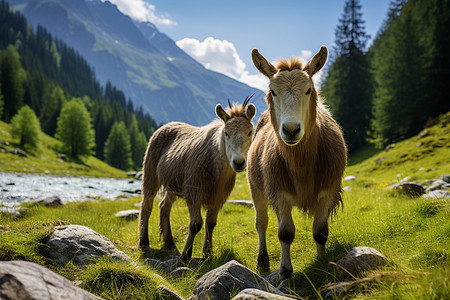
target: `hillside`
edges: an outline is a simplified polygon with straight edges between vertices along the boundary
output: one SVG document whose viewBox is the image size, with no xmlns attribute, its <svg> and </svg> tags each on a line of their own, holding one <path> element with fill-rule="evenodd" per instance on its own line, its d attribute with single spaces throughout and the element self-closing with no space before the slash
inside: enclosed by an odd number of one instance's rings
<svg viewBox="0 0 450 300">
<path fill-rule="evenodd" d="M 217 103 L 226 103 L 227 98 L 233 101 L 242 101 L 246 96 L 256 93 L 253 101 L 264 103 L 262 92 L 221 74 L 208 70 L 186 54 L 167 36 L 162 33 L 151 23 L 135 24 L 130 18 L 119 11 L 116 6 L 107 1 L 93 0 L 89 1 L 83 0 L 20 0 L 16 1 L 8 1 L 14 9 L 20 10 L 33 25 L 42 24 L 50 32 L 61 39 L 81 53 L 94 68 L 101 84 L 110 81 L 134 101 L 135 107 L 143 106 L 145 112 L 149 113 L 158 123 L 177 120 L 188 122 L 195 125 L 207 124 L 214 116 L 214 108 Z"/>
<path fill-rule="evenodd" d="M 388 183 L 392 183 L 409 176 L 411 181 L 429 179 L 439 177 L 443 172 L 450 173 L 450 111 L 434 119 L 433 125 L 424 129 L 417 135 L 408 139 L 390 145 L 384 150 L 376 150 L 372 145 L 362 149 L 350 157 L 348 165 L 346 169 L 346 175 L 353 175 L 360 178 L 360 184 L 374 184 L 374 181 Z"/>
<path fill-rule="evenodd" d="M 10 132 L 10 125 L 0 121 L 0 172 L 37 173 L 52 175 L 80 176 L 126 178 L 126 172 L 112 167 L 100 160 L 92 156 L 84 159 L 83 162 L 71 160 L 64 156 L 58 155 L 62 144 L 57 140 L 43 133 L 41 138 L 42 142 L 41 148 L 37 151 L 33 153 L 27 153 L 26 157 L 10 153 L 18 146 L 18 141 L 12 138 Z"/>
</svg>

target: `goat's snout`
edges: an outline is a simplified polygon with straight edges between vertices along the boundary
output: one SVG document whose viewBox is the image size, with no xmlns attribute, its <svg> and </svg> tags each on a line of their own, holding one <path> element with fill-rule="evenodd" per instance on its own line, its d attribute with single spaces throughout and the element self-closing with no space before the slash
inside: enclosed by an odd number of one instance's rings
<svg viewBox="0 0 450 300">
<path fill-rule="evenodd" d="M 245 158 L 241 157 L 237 158 L 234 158 L 232 161 L 232 166 L 235 171 L 239 172 L 244 170 L 246 165 L 246 163 Z"/>
<path fill-rule="evenodd" d="M 285 122 L 282 124 L 281 131 L 281 136 L 284 141 L 288 144 L 296 144 L 300 138 L 301 126 L 300 122 Z"/>
</svg>

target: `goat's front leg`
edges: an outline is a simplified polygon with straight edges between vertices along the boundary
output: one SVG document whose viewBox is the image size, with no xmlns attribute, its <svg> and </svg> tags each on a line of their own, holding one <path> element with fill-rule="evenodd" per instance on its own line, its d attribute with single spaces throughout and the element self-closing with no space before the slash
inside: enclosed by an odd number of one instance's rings
<svg viewBox="0 0 450 300">
<path fill-rule="evenodd" d="M 252 189 L 251 192 L 252 200 L 255 206 L 256 217 L 255 218 L 255 226 L 257 230 L 258 236 L 259 247 L 257 259 L 257 268 L 262 274 L 269 273 L 270 269 L 270 265 L 269 258 L 267 250 L 266 241 L 266 233 L 268 225 L 268 203 L 260 191 L 256 189 Z"/>
<path fill-rule="evenodd" d="M 330 213 L 331 209 L 325 209 L 325 208 L 318 212 L 314 215 L 313 230 L 313 237 L 316 245 L 317 253 L 317 258 L 321 258 L 325 252 L 325 245 L 327 241 L 329 232 L 328 224 L 328 220 Z M 320 199 L 322 203 L 332 203 L 331 197 L 328 197 L 328 199 Z"/>
<path fill-rule="evenodd" d="M 212 252 L 212 239 L 213 231 L 215 227 L 217 222 L 217 218 L 219 210 L 218 208 L 208 208 L 206 218 L 205 236 L 203 248 L 203 256 L 206 258 L 210 256 Z"/>
<path fill-rule="evenodd" d="M 189 202 L 191 203 L 188 207 L 190 217 L 189 234 L 184 248 L 181 255 L 181 259 L 186 262 L 190 260 L 192 256 L 192 250 L 194 241 L 196 234 L 200 231 L 203 224 L 201 213 L 201 206 L 198 202 Z"/>
<path fill-rule="evenodd" d="M 288 278 L 292 277 L 293 273 L 293 269 L 290 256 L 290 248 L 294 238 L 295 234 L 295 226 L 291 214 L 292 206 L 286 203 L 282 203 L 284 204 L 276 207 L 276 211 L 278 223 L 278 237 L 280 242 L 281 248 L 280 267 L 278 272 L 277 281 L 280 282 Z"/>
</svg>

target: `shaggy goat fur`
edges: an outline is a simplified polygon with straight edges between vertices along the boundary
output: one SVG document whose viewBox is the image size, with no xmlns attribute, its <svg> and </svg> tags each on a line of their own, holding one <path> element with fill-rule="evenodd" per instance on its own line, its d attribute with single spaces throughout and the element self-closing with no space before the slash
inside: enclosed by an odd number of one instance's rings
<svg viewBox="0 0 450 300">
<path fill-rule="evenodd" d="M 258 70 L 270 79 L 270 92 L 265 96 L 269 108 L 261 116 L 256 127 L 254 138 L 248 154 L 248 168 L 247 175 L 256 212 L 256 224 L 259 240 L 258 267 L 264 272 L 269 272 L 269 259 L 266 246 L 266 231 L 268 223 L 267 206 L 272 206 L 278 218 L 278 235 L 281 246 L 281 260 L 277 279 L 282 280 L 291 276 L 293 271 L 290 256 L 290 246 L 294 238 L 295 228 L 291 214 L 292 207 L 296 206 L 314 217 L 313 234 L 319 256 L 324 252 L 328 234 L 328 219 L 341 202 L 341 182 L 346 163 L 346 148 L 341 129 L 332 117 L 315 90 L 311 77 L 322 68 L 327 56 L 327 47 L 323 47 L 304 67 L 298 59 L 283 60 L 275 67 L 254 49 L 252 53 L 253 61 Z M 291 117 L 285 122 L 276 118 L 284 115 L 279 111 L 283 104 L 298 108 L 299 122 L 295 123 L 288 109 L 283 110 Z M 282 138 L 283 134 L 290 138 Z"/>
<path fill-rule="evenodd" d="M 220 105 L 216 105 L 216 113 L 220 118 L 203 127 L 197 127 L 179 122 L 171 122 L 158 129 L 150 139 L 143 163 L 143 198 L 139 221 L 139 244 L 141 248 L 149 247 L 148 230 L 148 220 L 152 211 L 154 197 L 162 185 L 165 195 L 159 205 L 160 211 L 160 230 L 166 247 L 175 247 L 170 225 L 170 213 L 172 205 L 178 195 L 186 201 L 190 216 L 189 235 L 182 253 L 182 259 L 187 260 L 191 257 L 194 238 L 202 226 L 201 206 L 207 209 L 206 230 L 203 252 L 206 257 L 211 253 L 212 245 L 212 233 L 216 223 L 218 212 L 222 207 L 233 188 L 235 183 L 235 171 L 241 171 L 245 168 L 247 152 L 249 148 L 253 131 L 253 125 L 251 121 L 255 113 L 255 107 L 252 103 L 246 106 L 251 97 L 246 99 L 243 105 L 230 105 L 228 112 L 224 111 Z"/>
</svg>

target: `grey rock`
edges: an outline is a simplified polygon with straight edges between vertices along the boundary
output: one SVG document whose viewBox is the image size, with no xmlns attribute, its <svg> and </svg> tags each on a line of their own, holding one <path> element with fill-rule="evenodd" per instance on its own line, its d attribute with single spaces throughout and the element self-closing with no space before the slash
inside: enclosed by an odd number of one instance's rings
<svg viewBox="0 0 450 300">
<path fill-rule="evenodd" d="M 41 203 L 45 204 L 45 206 L 49 207 L 53 207 L 62 206 L 63 204 L 61 198 L 57 196 L 52 196 L 42 199 L 38 200 L 37 203 Z"/>
<path fill-rule="evenodd" d="M 428 136 L 429 134 L 428 130 L 425 129 L 423 130 L 419 133 L 418 138 L 422 138 Z"/>
<path fill-rule="evenodd" d="M 141 171 L 137 172 L 136 173 L 135 178 L 138 180 L 142 180 L 143 172 Z"/>
<path fill-rule="evenodd" d="M 192 257 L 188 264 L 184 262 L 178 257 L 173 257 L 173 258 L 163 261 L 155 259 L 149 258 L 146 259 L 142 262 L 145 264 L 161 270 L 165 272 L 167 274 L 169 274 L 179 268 L 185 267 L 196 268 L 203 259 L 194 257 Z"/>
<path fill-rule="evenodd" d="M 375 160 L 376 163 L 380 163 L 387 159 L 387 158 L 388 157 L 384 156 L 376 159 Z"/>
<path fill-rule="evenodd" d="M 240 205 L 246 207 L 252 208 L 253 206 L 253 202 L 250 200 L 228 200 L 227 203 L 232 204 Z"/>
<path fill-rule="evenodd" d="M 169 273 L 169 275 L 175 278 L 179 278 L 188 273 L 192 273 L 192 269 L 191 269 L 187 267 L 179 267 Z"/>
<path fill-rule="evenodd" d="M 67 159 L 67 155 L 62 153 L 58 153 L 57 156 L 58 158 L 64 161 L 68 160 Z"/>
<path fill-rule="evenodd" d="M 426 192 L 437 190 L 441 189 L 445 184 L 447 184 L 446 182 L 440 179 L 435 180 L 427 189 L 426 187 Z"/>
<path fill-rule="evenodd" d="M 234 260 L 233 260 L 203 275 L 196 283 L 191 298 L 192 300 L 201 299 L 230 299 L 231 294 L 248 288 L 255 288 L 273 293 L 277 293 L 276 288 L 257 274 L 241 264 Z"/>
<path fill-rule="evenodd" d="M 272 300 L 270 299 L 277 300 L 290 300 L 295 298 L 293 298 L 289 297 L 264 291 L 257 289 L 252 288 L 248 288 L 243 290 L 236 295 L 232 300 Z"/>
<path fill-rule="evenodd" d="M 342 189 L 346 192 L 352 191 L 350 190 L 352 189 L 351 186 L 346 186 Z"/>
<path fill-rule="evenodd" d="M 274 271 L 268 275 L 263 278 L 268 281 L 270 283 L 275 286 L 276 285 L 278 272 L 279 271 L 278 269 Z"/>
<path fill-rule="evenodd" d="M 347 176 L 342 180 L 347 181 L 351 181 L 356 180 L 356 176 L 350 175 Z"/>
<path fill-rule="evenodd" d="M 72 282 L 65 278 L 44 267 L 34 263 L 23 261 L 4 261 L 0 263 L 0 299 L 20 300 L 25 299 L 30 300 L 65 299 L 69 300 L 71 299 L 75 300 L 82 299 L 88 300 L 93 299 L 102 299 L 80 288 L 75 286 Z"/>
<path fill-rule="evenodd" d="M 450 183 L 450 174 L 443 174 L 440 179 L 446 182 L 446 183 Z"/>
<path fill-rule="evenodd" d="M 109 239 L 87 227 L 79 225 L 67 225 L 65 226 L 57 226 L 47 243 L 48 246 L 45 251 L 45 254 L 57 264 L 62 265 L 70 261 L 72 261 L 74 265 L 86 265 L 95 263 L 96 259 L 103 257 L 110 257 L 115 260 L 120 261 L 127 261 L 132 260 L 123 252 L 118 250 Z"/>
<path fill-rule="evenodd" d="M 395 147 L 395 144 L 391 144 L 385 147 L 385 151 L 389 151 L 391 149 Z"/>
<path fill-rule="evenodd" d="M 12 154 L 17 155 L 23 157 L 27 157 L 27 153 L 24 151 L 20 149 L 16 148 L 11 151 Z"/>
<path fill-rule="evenodd" d="M 410 176 L 406 176 L 406 177 L 400 180 L 400 183 L 408 182 L 409 181 L 411 177 Z"/>
<path fill-rule="evenodd" d="M 138 218 L 139 216 L 140 211 L 138 210 L 133 209 L 129 210 L 125 210 L 117 212 L 115 215 L 117 217 L 125 219 L 129 221 L 133 220 Z"/>
<path fill-rule="evenodd" d="M 429 192 L 424 195 L 423 194 L 423 198 L 435 199 L 446 198 L 450 198 L 450 192 L 445 190 L 434 190 Z"/>
<path fill-rule="evenodd" d="M 379 252 L 375 249 L 370 247 L 355 247 L 345 256 L 341 259 L 336 262 L 336 263 L 345 273 L 349 273 L 353 275 L 359 275 L 366 271 L 372 270 L 378 268 L 382 266 L 386 263 L 386 258 Z"/>
<path fill-rule="evenodd" d="M 409 196 L 414 197 L 418 197 L 424 194 L 425 194 L 425 188 L 421 185 L 415 182 L 401 182 L 403 183 L 399 183 L 389 186 L 388 189 L 392 190 L 399 191 Z"/>
<path fill-rule="evenodd" d="M 8 216 L 13 217 L 19 217 L 21 215 L 18 209 L 19 208 L 13 207 L 0 207 L 0 213 L 2 213 Z"/>
<path fill-rule="evenodd" d="M 179 295 L 175 292 L 170 289 L 164 285 L 162 284 L 161 284 L 156 288 L 160 291 L 161 297 L 161 299 L 168 300 L 184 300 L 184 298 Z"/>
<path fill-rule="evenodd" d="M 337 296 L 341 296 L 348 292 L 355 286 L 348 282 L 336 282 L 338 283 L 334 283 L 326 285 L 326 287 L 322 287 L 321 290 L 321 294 L 324 295 L 325 299 L 333 299 L 337 297 Z"/>
</svg>

